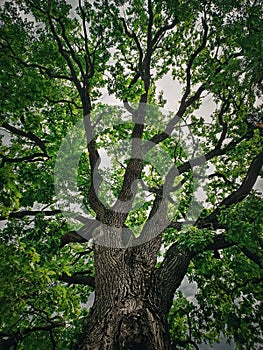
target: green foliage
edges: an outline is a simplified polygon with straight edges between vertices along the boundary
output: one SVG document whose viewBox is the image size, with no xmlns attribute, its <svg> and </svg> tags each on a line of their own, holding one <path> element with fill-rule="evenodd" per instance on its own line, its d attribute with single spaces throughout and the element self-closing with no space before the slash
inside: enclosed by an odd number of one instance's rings
<svg viewBox="0 0 263 350">
<path fill-rule="evenodd" d="M 244 247 L 257 254 L 263 262 L 263 255 L 262 248 L 263 244 L 262 240 L 263 222 L 262 212 L 263 208 L 262 198 L 258 195 L 252 193 L 245 201 L 240 203 L 224 213 L 222 213 L 222 222 L 226 223 L 227 227 L 227 231 L 226 238 L 230 241 L 236 242 L 239 246 Z"/>
<path fill-rule="evenodd" d="M 80 304 L 86 302 L 90 293 L 90 288 L 81 289 L 77 286 L 68 286 L 64 283 L 59 281 L 59 276 L 63 273 L 70 275 L 75 271 L 82 270 L 83 258 L 77 260 L 79 252 L 83 251 L 84 246 L 77 246 L 59 251 L 60 235 L 68 231 L 68 227 L 63 219 L 53 220 L 47 220 L 40 216 L 36 216 L 33 226 L 28 220 L 20 221 L 12 221 L 2 232 L 0 246 L 1 256 L 0 271 L 1 275 L 0 296 L 1 303 L 0 320 L 2 332 L 13 333 L 19 331 L 26 334 L 20 349 L 43 349 L 53 346 L 49 333 L 44 331 L 28 332 L 26 330 L 48 325 L 53 322 L 58 322 L 62 325 L 52 331 L 53 336 L 58 345 L 59 349 L 69 348 L 72 341 L 79 333 L 81 325 L 87 314 L 87 310 Z M 92 268 L 92 264 L 86 263 L 86 268 Z"/>
</svg>

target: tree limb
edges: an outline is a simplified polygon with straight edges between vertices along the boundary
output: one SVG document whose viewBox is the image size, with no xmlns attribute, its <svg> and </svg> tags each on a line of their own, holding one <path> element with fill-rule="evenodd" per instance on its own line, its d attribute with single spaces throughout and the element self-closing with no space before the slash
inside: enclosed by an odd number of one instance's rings
<svg viewBox="0 0 263 350">
<path fill-rule="evenodd" d="M 197 220 L 197 227 L 206 227 L 206 225 L 212 224 L 217 222 L 217 216 L 223 209 L 240 202 L 250 193 L 255 184 L 258 177 L 260 171 L 263 165 L 263 151 L 254 158 L 249 167 L 246 175 L 244 179 L 239 188 L 224 199 L 212 213 L 205 218 Z"/>
<path fill-rule="evenodd" d="M 175 16 L 175 17 L 170 24 L 168 24 L 160 28 L 159 29 L 156 33 L 153 39 L 152 40 L 152 47 L 154 48 L 156 45 L 159 39 L 163 34 L 169 30 L 173 29 L 178 22 L 178 17 Z"/>
<path fill-rule="evenodd" d="M 78 233 L 77 231 L 69 231 L 61 237 L 61 239 L 60 248 L 61 248 L 70 243 L 84 243 L 88 241 L 88 239 L 86 239 L 79 234 Z"/>
<path fill-rule="evenodd" d="M 254 253 L 253 253 L 250 251 L 245 247 L 243 247 L 239 246 L 239 247 L 244 254 L 252 261 L 257 264 L 260 268 L 263 268 L 262 260 L 259 256 Z"/>
<path fill-rule="evenodd" d="M 55 210 L 46 211 L 42 210 L 26 210 L 22 211 L 14 212 L 9 213 L 8 217 L 0 216 L 0 221 L 2 220 L 13 219 L 11 218 L 21 219 L 27 216 L 35 216 L 39 214 L 42 214 L 46 216 L 53 216 L 62 212 L 58 209 Z"/>
<path fill-rule="evenodd" d="M 60 26 L 62 30 L 62 37 L 64 40 L 70 52 L 72 58 L 77 65 L 80 71 L 82 77 L 85 79 L 85 74 L 82 65 L 80 61 L 75 54 L 75 52 L 71 45 L 67 36 L 66 31 L 64 24 L 61 20 L 60 18 L 56 18 L 55 16 L 51 16 L 50 14 L 50 17 L 56 21 Z"/>
<path fill-rule="evenodd" d="M 82 222 L 85 224 L 77 231 L 71 231 L 67 233 L 61 237 L 61 241 L 60 248 L 61 248 L 70 243 L 76 242 L 77 243 L 84 243 L 90 240 L 93 236 L 95 230 L 100 226 L 100 222 L 96 220 L 85 218 Z M 82 221 L 77 218 L 79 217 L 75 218 L 80 221 Z"/>
<path fill-rule="evenodd" d="M 13 333 L 10 333 L 0 332 L 0 346 L 2 350 L 10 350 L 16 348 L 17 344 L 23 340 L 28 334 L 39 331 L 45 331 L 49 332 L 56 328 L 62 327 L 66 326 L 64 322 L 52 322 L 51 320 L 50 324 L 48 324 L 41 326 L 28 327 L 21 331 L 19 330 Z"/>
<path fill-rule="evenodd" d="M 161 295 L 162 300 L 162 304 L 165 312 L 168 312 L 172 304 L 175 291 L 180 285 L 187 271 L 188 266 L 194 254 L 186 249 L 179 249 L 177 243 L 174 243 L 168 250 L 163 261 L 160 266 L 156 271 L 156 275 L 158 286 L 159 291 Z"/>
<path fill-rule="evenodd" d="M 54 74 L 51 70 L 51 69 L 42 65 L 36 63 L 32 63 L 25 61 L 21 59 L 20 55 L 16 54 L 16 53 L 6 38 L 5 40 L 7 44 L 7 45 L 2 44 L 4 43 L 0 43 L 0 45 L 2 48 L 9 49 L 11 53 L 10 55 L 9 53 L 9 57 L 16 60 L 17 61 L 22 65 L 27 68 L 37 68 L 41 74 L 46 74 L 49 78 L 60 79 L 65 80 L 72 81 L 72 77 L 66 76 L 68 75 L 58 74 Z"/>
<path fill-rule="evenodd" d="M 139 65 L 141 66 L 143 58 L 143 51 L 141 45 L 137 36 L 134 31 L 130 31 L 127 26 L 125 19 L 122 17 L 119 19 L 122 21 L 125 34 L 130 38 L 134 40 L 135 43 L 139 53 Z"/>
<path fill-rule="evenodd" d="M 44 99 L 45 97 L 47 101 L 51 103 L 63 103 L 72 104 L 78 109 L 82 109 L 82 107 L 77 104 L 74 100 L 60 99 L 62 100 L 54 100 L 48 97 L 49 96 L 44 96 Z"/>
<path fill-rule="evenodd" d="M 95 278 L 92 276 L 87 276 L 81 273 L 76 272 L 70 276 L 65 273 L 62 274 L 59 278 L 59 280 L 70 284 L 79 284 L 89 286 L 92 288 L 95 288 Z"/>
<path fill-rule="evenodd" d="M 2 157 L 2 161 L 0 167 L 0 168 L 4 166 L 5 163 L 13 163 L 28 162 L 33 162 L 44 161 L 44 159 L 42 158 L 48 157 L 43 153 L 36 153 L 31 155 L 18 158 L 9 158 L 1 154 L 0 155 L 1 159 Z"/>
<path fill-rule="evenodd" d="M 3 122 L 1 126 L 2 127 L 16 135 L 17 135 L 28 138 L 34 142 L 43 152 L 44 155 L 48 157 L 46 147 L 44 143 L 41 139 L 31 132 L 26 132 L 15 127 L 11 125 L 6 122 Z"/>
<path fill-rule="evenodd" d="M 205 20 L 206 19 L 202 19 L 202 23 L 204 31 L 201 44 L 200 45 L 191 56 L 188 63 L 186 70 L 186 89 L 184 94 L 182 98 L 181 105 L 182 106 L 185 104 L 186 100 L 190 93 L 191 87 L 191 71 L 194 61 L 198 55 L 205 47 L 207 42 L 208 26 Z"/>
<path fill-rule="evenodd" d="M 82 88 L 79 80 L 77 76 L 77 73 L 71 60 L 70 55 L 66 52 L 64 48 L 61 40 L 57 32 L 52 20 L 52 17 L 49 10 L 48 15 L 51 31 L 57 43 L 59 52 L 61 55 L 65 60 L 66 61 L 71 73 L 72 79 L 81 97 L 83 98 L 82 93 Z"/>
</svg>

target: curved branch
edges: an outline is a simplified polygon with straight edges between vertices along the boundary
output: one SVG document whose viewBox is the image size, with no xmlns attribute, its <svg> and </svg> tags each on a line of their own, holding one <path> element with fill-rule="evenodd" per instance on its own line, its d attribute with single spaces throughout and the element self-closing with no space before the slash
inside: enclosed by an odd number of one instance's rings
<svg viewBox="0 0 263 350">
<path fill-rule="evenodd" d="M 188 96 L 189 96 L 191 88 L 191 71 L 194 61 L 201 51 L 205 48 L 207 41 L 208 30 L 208 26 L 204 18 L 202 21 L 202 23 L 204 31 L 201 44 L 200 45 L 191 56 L 188 63 L 186 70 L 186 89 L 184 95 L 183 94 L 181 105 L 184 105 Z"/>
<path fill-rule="evenodd" d="M 221 145 L 222 144 L 218 143 L 215 148 L 203 156 L 197 157 L 191 160 L 192 161 L 187 161 L 181 165 L 177 168 L 174 166 L 171 168 L 166 177 L 165 182 L 163 185 L 164 190 L 162 196 L 162 200 L 157 202 L 156 204 L 165 206 L 165 202 L 169 200 L 169 195 L 172 190 L 172 184 L 176 176 L 180 175 L 186 172 L 191 170 L 193 167 L 202 165 L 209 160 L 217 156 L 224 154 L 233 148 L 238 144 L 245 138 L 250 137 L 254 135 L 249 132 L 243 136 L 239 139 L 231 142 L 225 147 L 221 150 Z M 209 215 L 209 221 L 200 223 L 202 222 L 197 221 L 196 226 L 200 228 L 205 227 L 211 227 L 218 228 L 222 226 L 216 221 L 211 220 Z M 156 227 L 163 222 L 162 211 L 160 210 L 155 220 L 156 224 Z M 177 222 L 177 227 L 180 227 Z M 253 188 L 254 182 L 252 186 Z M 152 147 L 152 145 L 149 146 Z"/>
<path fill-rule="evenodd" d="M 209 175 L 208 178 L 219 177 L 223 179 L 225 183 L 229 183 L 227 184 L 232 185 L 232 182 L 223 174 L 219 172 L 215 172 L 215 173 Z"/>
<path fill-rule="evenodd" d="M 72 104 L 78 109 L 82 109 L 82 107 L 77 104 L 74 100 L 60 99 L 62 100 L 54 100 L 45 95 L 43 96 L 48 102 L 56 104 L 59 103 L 63 103 Z"/>
<path fill-rule="evenodd" d="M 225 208 L 238 203 L 248 196 L 255 184 L 259 174 L 263 165 L 263 151 L 255 157 L 250 165 L 245 178 L 239 188 L 224 199 L 212 213 L 205 218 L 198 220 L 197 225 L 199 227 L 205 227 L 210 224 L 218 222 L 217 217 L 220 212 Z"/>
<path fill-rule="evenodd" d="M 85 78 L 85 76 L 82 65 L 79 59 L 78 59 L 72 46 L 70 43 L 66 33 L 66 30 L 64 24 L 61 20 L 60 18 L 57 18 L 53 16 L 51 16 L 49 17 L 53 19 L 57 22 L 58 22 L 62 30 L 62 37 L 64 40 L 70 52 L 72 59 L 74 60 L 78 67 L 80 71 L 82 77 Z"/>
<path fill-rule="evenodd" d="M 19 330 L 13 333 L 10 333 L 0 332 L 0 345 L 1 349 L 6 350 L 12 349 L 12 348 L 16 349 L 17 344 L 23 340 L 28 334 L 39 331 L 44 331 L 51 332 L 53 329 L 66 326 L 64 322 L 52 322 L 51 320 L 50 324 L 47 324 L 42 326 L 28 327 L 21 331 Z"/>
<path fill-rule="evenodd" d="M 100 225 L 98 221 L 86 218 L 83 220 L 83 224 L 85 222 L 84 226 L 77 231 L 71 231 L 67 233 L 61 237 L 61 241 L 60 248 L 61 248 L 70 243 L 84 243 L 90 240 L 93 236 L 94 232 Z M 81 221 L 77 216 L 76 220 L 77 218 L 80 222 Z"/>
<path fill-rule="evenodd" d="M 239 248 L 242 252 L 245 255 L 252 261 L 260 267 L 262 268 L 263 267 L 261 259 L 258 255 L 252 252 L 248 249 L 246 247 L 242 247 L 242 246 L 235 242 L 230 241 L 225 238 L 225 234 L 217 234 L 213 239 L 213 241 L 208 243 L 205 247 L 196 252 L 195 255 L 199 254 L 200 252 L 207 251 L 215 251 L 235 246 Z"/>
<path fill-rule="evenodd" d="M 47 152 L 46 147 L 44 143 L 41 139 L 31 132 L 26 132 L 15 127 L 11 125 L 6 122 L 3 122 L 1 126 L 2 127 L 16 135 L 17 135 L 28 138 L 33 141 L 34 141 L 37 146 L 43 151 L 43 155 L 44 153 L 47 157 Z"/>
<path fill-rule="evenodd" d="M 79 234 L 78 233 L 77 231 L 69 231 L 61 237 L 61 239 L 60 248 L 61 248 L 70 243 L 84 243 L 88 241 L 88 239 L 86 239 Z M 91 234 L 90 237 L 91 239 Z"/>
<path fill-rule="evenodd" d="M 158 42 L 159 38 L 166 32 L 174 28 L 178 22 L 178 17 L 175 17 L 170 24 L 168 24 L 160 28 L 156 33 L 153 39 L 152 40 L 152 47 L 154 48 Z"/>
</svg>

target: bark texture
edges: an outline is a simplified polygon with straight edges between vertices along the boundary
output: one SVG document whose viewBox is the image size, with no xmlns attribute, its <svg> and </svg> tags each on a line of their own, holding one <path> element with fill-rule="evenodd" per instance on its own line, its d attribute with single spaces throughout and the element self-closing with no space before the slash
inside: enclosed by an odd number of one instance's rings
<svg viewBox="0 0 263 350">
<path fill-rule="evenodd" d="M 99 246 L 95 246 L 95 257 L 96 277 L 95 279 L 96 291 L 95 301 L 85 329 L 83 338 L 78 348 L 80 350 L 161 350 L 170 350 L 170 342 L 167 324 L 167 306 L 163 304 L 162 294 L 161 281 L 156 273 L 156 257 L 155 250 L 159 244 L 157 239 L 140 246 L 124 249 L 116 249 Z"/>
</svg>

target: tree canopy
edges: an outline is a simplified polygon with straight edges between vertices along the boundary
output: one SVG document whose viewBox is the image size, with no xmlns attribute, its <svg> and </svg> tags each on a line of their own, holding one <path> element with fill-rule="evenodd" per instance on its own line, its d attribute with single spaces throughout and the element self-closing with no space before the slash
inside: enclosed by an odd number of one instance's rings
<svg viewBox="0 0 263 350">
<path fill-rule="evenodd" d="M 239 349 L 259 349 L 262 344 L 262 244 L 263 216 L 262 181 L 263 149 L 262 80 L 263 76 L 262 23 L 262 1 L 238 0 L 219 1 L 149 0 L 116 1 L 16 0 L 3 2 L 0 8 L 1 131 L 0 158 L 1 193 L 0 280 L 0 349 L 89 349 L 84 330 L 105 315 L 96 316 L 104 296 L 109 306 L 108 293 L 117 298 L 129 275 L 131 281 L 138 281 L 130 275 L 135 271 L 151 286 L 151 300 L 160 300 L 160 307 L 169 327 L 169 349 L 201 349 L 200 343 L 212 344 L 224 337 Z M 161 84 L 165 77 L 172 79 L 179 90 L 172 90 L 174 110 L 168 110 L 165 86 Z M 195 285 L 195 298 L 190 300 L 179 288 L 184 278 Z M 103 103 L 105 94 L 117 101 L 115 105 Z M 111 345 L 106 349 L 124 349 L 125 340 L 119 340 L 118 348 Z M 107 277 L 117 264 L 120 276 Z M 96 292 L 93 313 L 87 306 Z M 138 298 L 143 287 L 139 286 L 133 291 Z"/>
</svg>

